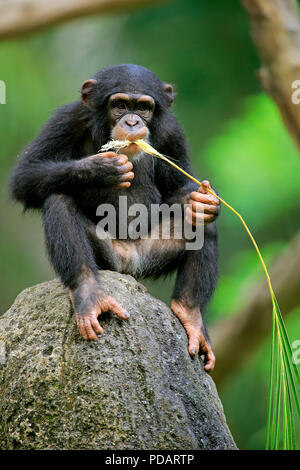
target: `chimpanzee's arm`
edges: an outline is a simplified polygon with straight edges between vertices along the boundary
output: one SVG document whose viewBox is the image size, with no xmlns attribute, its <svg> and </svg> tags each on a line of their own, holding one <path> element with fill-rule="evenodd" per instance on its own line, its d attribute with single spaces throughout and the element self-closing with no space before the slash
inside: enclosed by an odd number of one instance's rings
<svg viewBox="0 0 300 470">
<path fill-rule="evenodd" d="M 67 194 L 72 195 L 79 190 L 87 186 L 99 185 L 105 186 L 119 183 L 120 176 L 126 169 L 121 157 L 117 157 L 113 152 L 104 153 L 102 159 L 95 155 L 80 159 L 84 154 L 83 142 L 87 129 L 87 125 L 80 113 L 80 103 L 73 103 L 63 107 L 47 122 L 38 136 L 26 147 L 12 173 L 10 184 L 10 189 L 13 197 L 24 203 L 25 208 L 41 208 L 48 197 L 53 194 Z"/>
<path fill-rule="evenodd" d="M 13 197 L 18 200 L 24 203 L 25 207 L 41 207 L 45 199 L 55 191 L 63 192 L 67 184 L 70 189 L 76 178 L 74 170 L 74 160 L 72 160 L 73 139 L 77 140 L 76 131 L 82 134 L 76 118 L 76 107 L 74 103 L 59 109 L 57 113 L 46 122 L 39 135 L 25 148 L 13 170 L 10 181 L 10 190 Z"/>
</svg>

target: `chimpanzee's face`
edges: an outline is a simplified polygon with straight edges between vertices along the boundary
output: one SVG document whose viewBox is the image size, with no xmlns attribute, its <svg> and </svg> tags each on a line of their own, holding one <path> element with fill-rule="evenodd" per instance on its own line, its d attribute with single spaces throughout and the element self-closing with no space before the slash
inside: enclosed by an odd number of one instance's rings
<svg viewBox="0 0 300 470">
<path fill-rule="evenodd" d="M 92 113 L 93 133 L 100 146 L 106 142 L 102 142 L 104 135 L 108 140 L 107 131 L 110 131 L 110 138 L 117 140 L 128 140 L 133 142 L 139 139 L 149 140 L 151 131 L 151 139 L 155 139 L 160 131 L 161 118 L 174 101 L 174 93 L 172 85 L 161 81 L 150 71 L 143 67 L 132 64 L 124 64 L 119 66 L 113 66 L 102 70 L 92 78 L 85 81 L 81 88 L 81 98 L 83 103 Z M 135 158 L 142 153 L 139 147 L 135 144 L 131 144 L 121 150 L 130 158 Z"/>
<path fill-rule="evenodd" d="M 139 139 L 148 140 L 149 134 L 149 124 L 153 116 L 155 105 L 154 99 L 148 95 L 120 93 L 116 93 L 111 95 L 108 102 L 108 114 L 111 131 L 111 137 L 116 140 L 125 140 L 134 141 Z M 126 154 L 130 158 L 134 158 L 140 154 L 140 149 L 136 144 L 132 144 L 122 149 L 122 153 Z"/>
</svg>

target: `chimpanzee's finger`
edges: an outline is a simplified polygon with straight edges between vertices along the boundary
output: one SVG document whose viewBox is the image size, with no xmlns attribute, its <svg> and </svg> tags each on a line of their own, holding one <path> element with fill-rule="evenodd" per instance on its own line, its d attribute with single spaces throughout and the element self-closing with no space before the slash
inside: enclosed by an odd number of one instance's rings
<svg viewBox="0 0 300 470">
<path fill-rule="evenodd" d="M 202 213 L 192 212 L 192 218 L 193 222 L 203 222 L 205 223 L 212 222 L 215 218 L 216 217 L 215 214 L 210 214 Z"/>
<path fill-rule="evenodd" d="M 86 319 L 84 324 L 85 326 L 85 330 L 87 334 L 89 340 L 93 340 L 96 341 L 98 340 L 98 337 L 95 332 L 91 324 L 91 320 L 90 319 Z"/>
<path fill-rule="evenodd" d="M 124 165 L 119 165 L 121 166 L 116 167 L 118 172 L 121 173 L 127 173 L 132 171 L 133 167 L 132 163 L 130 162 L 129 162 Z"/>
<path fill-rule="evenodd" d="M 117 155 L 115 152 L 110 151 L 108 152 L 101 152 L 97 154 L 96 155 L 100 157 L 110 158 L 114 158 L 118 156 Z"/>
<path fill-rule="evenodd" d="M 122 182 L 126 181 L 131 180 L 134 178 L 134 173 L 132 172 L 127 172 L 129 173 L 122 174 L 120 177 L 120 181 Z"/>
<path fill-rule="evenodd" d="M 194 222 L 196 222 L 207 221 L 215 218 L 215 214 L 208 213 L 207 215 L 204 211 L 198 212 L 194 211 L 189 207 L 187 207 L 186 210 L 186 214 L 189 218 L 190 216 Z"/>
<path fill-rule="evenodd" d="M 83 319 L 84 318 L 80 315 L 76 314 L 76 319 L 77 325 L 79 332 L 84 339 L 87 340 L 88 340 L 88 335 L 86 331 L 85 326 Z"/>
<path fill-rule="evenodd" d="M 193 225 L 193 222 L 192 217 L 186 214 L 185 219 L 190 225 Z"/>
<path fill-rule="evenodd" d="M 109 296 L 106 300 L 105 304 L 106 303 L 108 307 L 109 308 L 107 309 L 111 311 L 120 318 L 124 320 L 126 320 L 128 319 L 130 315 L 129 314 L 114 298 Z"/>
<path fill-rule="evenodd" d="M 123 165 L 127 163 L 128 161 L 128 157 L 125 155 L 118 155 L 116 158 L 116 164 L 119 165 Z M 133 164 L 130 162 L 129 162 L 129 163 Z"/>
<path fill-rule="evenodd" d="M 199 350 L 199 343 L 200 337 L 199 332 L 196 328 L 194 331 L 189 332 L 188 336 L 189 340 L 188 350 L 189 350 L 190 355 L 195 356 L 198 354 Z"/>
<path fill-rule="evenodd" d="M 189 207 L 187 207 L 186 212 L 186 221 L 194 226 L 200 226 L 204 224 L 210 223 L 214 221 L 216 217 L 216 214 L 208 214 L 201 212 L 196 212 L 192 211 Z"/>
<path fill-rule="evenodd" d="M 212 191 L 215 195 L 215 192 L 211 186 L 209 182 L 210 181 L 205 180 L 203 181 L 202 181 L 201 185 L 198 189 L 198 192 L 204 194 L 211 194 Z"/>
<path fill-rule="evenodd" d="M 214 369 L 215 365 L 215 360 L 216 362 L 215 356 L 209 343 L 205 341 L 206 342 L 200 343 L 201 352 L 203 353 L 204 357 L 204 364 L 205 362 L 204 369 L 207 371 L 211 371 Z"/>
<path fill-rule="evenodd" d="M 210 223 L 214 221 L 216 217 L 214 214 L 210 214 L 194 213 L 193 211 L 192 216 L 192 224 L 195 226 L 199 226 L 201 225 Z"/>
<path fill-rule="evenodd" d="M 217 197 L 210 194 L 197 192 L 191 192 L 190 196 L 190 200 L 194 200 L 194 201 L 203 203 L 204 204 L 217 205 L 221 204 L 220 203 Z"/>
<path fill-rule="evenodd" d="M 101 334 L 105 331 L 104 330 L 100 325 L 97 319 L 98 318 L 92 318 L 90 321 L 91 325 L 93 329 L 96 333 Z"/>
<path fill-rule="evenodd" d="M 193 218 L 193 214 L 192 210 L 188 207 L 185 212 L 185 219 L 190 225 L 197 226 Z M 201 221 L 203 222 L 198 224 L 199 225 L 204 224 L 204 221 Z"/>
<path fill-rule="evenodd" d="M 199 353 L 204 355 L 204 363 L 205 363 L 204 367 L 206 371 L 210 371 L 214 369 L 215 363 L 215 357 L 211 347 L 209 343 L 204 338 L 200 332 L 196 329 L 191 328 L 193 329 L 189 329 L 188 334 L 189 342 L 188 349 L 191 356 L 195 356 Z"/>
<path fill-rule="evenodd" d="M 211 187 L 210 182 L 206 180 L 204 180 L 201 182 L 201 186 L 198 188 L 198 192 L 201 193 L 208 193 L 207 189 L 208 190 L 210 190 L 214 192 Z"/>
<path fill-rule="evenodd" d="M 128 188 L 132 185 L 131 184 L 130 182 L 125 182 L 118 184 L 117 187 L 120 188 Z"/>
<path fill-rule="evenodd" d="M 193 212 L 197 212 L 202 213 L 200 212 L 211 214 L 218 214 L 219 210 L 219 207 L 216 205 L 205 204 L 191 200 L 190 199 L 190 203 L 192 207 Z"/>
<path fill-rule="evenodd" d="M 204 180 L 201 182 L 202 186 L 200 186 L 204 189 L 206 189 L 206 188 L 211 190 L 212 189 L 209 181 L 208 180 Z"/>
</svg>

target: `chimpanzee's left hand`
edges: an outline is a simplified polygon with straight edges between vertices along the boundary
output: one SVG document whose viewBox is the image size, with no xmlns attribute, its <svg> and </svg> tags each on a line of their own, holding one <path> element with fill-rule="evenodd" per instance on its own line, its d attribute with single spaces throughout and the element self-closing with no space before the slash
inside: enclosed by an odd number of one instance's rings
<svg viewBox="0 0 300 470">
<path fill-rule="evenodd" d="M 205 188 L 207 188 L 213 191 L 210 185 L 209 181 L 204 180 L 202 183 L 203 185 L 196 191 L 191 192 L 189 198 L 188 204 L 192 205 L 192 210 L 189 206 L 186 210 L 186 220 L 194 226 L 196 226 L 213 222 L 219 214 L 220 210 L 220 203 L 218 199 L 214 196 L 208 193 Z"/>
</svg>

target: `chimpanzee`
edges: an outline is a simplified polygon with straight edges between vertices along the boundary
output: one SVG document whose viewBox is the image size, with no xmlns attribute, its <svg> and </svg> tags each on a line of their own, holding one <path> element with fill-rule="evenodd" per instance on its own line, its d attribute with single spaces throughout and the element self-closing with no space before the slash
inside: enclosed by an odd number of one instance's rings
<svg viewBox="0 0 300 470">
<path fill-rule="evenodd" d="M 98 270 L 108 269 L 130 274 L 138 278 L 155 277 L 177 270 L 177 277 L 172 299 L 171 309 L 183 324 L 189 338 L 189 353 L 194 357 L 199 351 L 205 356 L 205 368 L 208 372 L 214 368 L 215 359 L 201 315 L 214 291 L 217 277 L 217 234 L 215 220 L 219 212 L 219 200 L 204 189 L 211 186 L 206 180 L 201 188 L 165 162 L 144 154 L 134 142 L 123 149 L 121 154 L 111 151 L 99 153 L 99 149 L 112 138 L 132 141 L 143 139 L 164 155 L 168 155 L 186 171 L 192 173 L 184 133 L 170 109 L 174 99 L 173 86 L 163 82 L 151 71 L 141 66 L 129 64 L 106 67 L 84 83 L 81 88 L 81 100 L 62 106 L 46 123 L 39 134 L 23 151 L 13 171 L 10 182 L 11 196 L 23 203 L 25 209 L 42 209 L 47 249 L 51 263 L 69 292 L 76 316 L 79 331 L 85 340 L 96 340 L 103 330 L 98 321 L 98 317 L 102 312 L 111 311 L 124 320 L 129 318 L 129 314 L 115 299 L 104 292 L 98 276 Z M 123 240 L 119 237 L 98 238 L 96 228 L 98 219 L 96 211 L 99 204 L 108 203 L 118 208 L 120 196 L 127 196 L 128 204 L 141 203 L 148 208 L 154 204 L 191 204 L 185 215 L 194 227 L 200 224 L 204 225 L 204 243 L 201 249 L 194 251 L 185 250 L 184 239 L 143 238 Z"/>
</svg>

